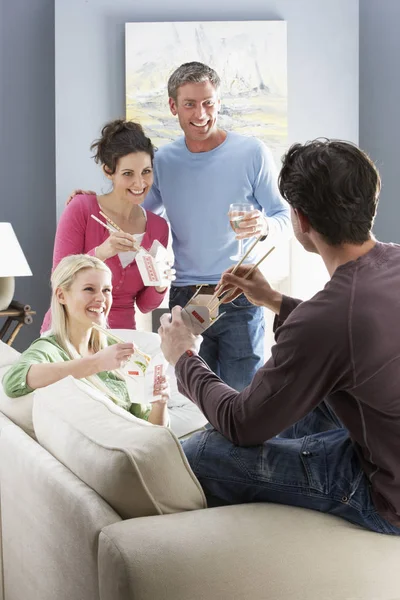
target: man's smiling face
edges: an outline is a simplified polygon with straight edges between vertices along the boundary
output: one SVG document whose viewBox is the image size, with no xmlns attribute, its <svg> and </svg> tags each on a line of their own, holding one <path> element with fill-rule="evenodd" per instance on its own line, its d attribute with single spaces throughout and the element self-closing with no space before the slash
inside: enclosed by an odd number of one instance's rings
<svg viewBox="0 0 400 600">
<path fill-rule="evenodd" d="M 178 117 L 180 125 L 188 141 L 201 142 L 208 140 L 217 134 L 217 118 L 220 107 L 220 100 L 218 95 L 218 91 L 208 79 L 206 81 L 198 83 L 188 83 L 179 87 L 177 91 L 177 99 L 169 98 L 170 109 L 173 115 Z"/>
</svg>

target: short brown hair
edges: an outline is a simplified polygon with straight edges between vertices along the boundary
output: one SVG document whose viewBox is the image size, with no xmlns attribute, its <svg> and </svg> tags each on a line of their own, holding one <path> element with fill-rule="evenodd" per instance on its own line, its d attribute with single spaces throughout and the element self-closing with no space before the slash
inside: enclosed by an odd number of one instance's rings
<svg viewBox="0 0 400 600">
<path fill-rule="evenodd" d="M 283 163 L 279 178 L 279 188 L 282 195 L 294 209 L 298 210 L 307 217 L 314 230 L 321 234 L 328 243 L 333 246 L 345 243 L 361 244 L 369 239 L 376 212 L 381 185 L 380 175 L 372 160 L 353 143 L 338 140 L 318 139 L 302 144 L 293 144 L 283 159 Z"/>
<path fill-rule="evenodd" d="M 200 62 L 191 62 L 183 64 L 175 70 L 169 78 L 168 83 L 168 94 L 176 103 L 178 88 L 187 83 L 200 83 L 209 80 L 216 90 L 218 90 L 221 83 L 220 78 L 214 69 Z"/>
</svg>

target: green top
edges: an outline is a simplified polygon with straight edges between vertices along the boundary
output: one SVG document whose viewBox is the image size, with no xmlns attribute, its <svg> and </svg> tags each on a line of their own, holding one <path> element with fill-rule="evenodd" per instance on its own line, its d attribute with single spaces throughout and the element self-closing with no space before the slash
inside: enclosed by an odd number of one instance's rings
<svg viewBox="0 0 400 600">
<path fill-rule="evenodd" d="M 48 335 L 35 340 L 27 350 L 21 354 L 20 358 L 5 374 L 2 381 L 5 393 L 10 397 L 14 398 L 19 397 L 34 391 L 27 383 L 27 374 L 32 364 L 53 363 L 71 360 L 67 353 L 58 343 L 54 335 Z M 149 414 L 151 409 L 149 405 L 131 403 L 125 381 L 119 379 L 112 371 L 104 371 L 97 374 L 104 384 L 109 388 L 111 393 L 121 400 L 115 403 L 132 413 L 136 417 L 148 420 Z M 115 342 L 108 338 L 108 344 L 111 345 Z"/>
</svg>

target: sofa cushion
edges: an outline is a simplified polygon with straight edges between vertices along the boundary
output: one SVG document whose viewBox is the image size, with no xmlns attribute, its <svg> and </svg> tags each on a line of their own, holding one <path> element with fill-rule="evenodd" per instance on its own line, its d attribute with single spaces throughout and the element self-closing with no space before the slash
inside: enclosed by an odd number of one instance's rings
<svg viewBox="0 0 400 600">
<path fill-rule="evenodd" d="M 130 414 L 95 390 L 69 376 L 56 383 L 36 391 L 33 412 L 33 421 L 36 435 L 40 444 L 81 479 L 91 487 L 113 507 L 122 518 L 126 518 L 178 512 L 203 508 L 207 505 L 200 485 L 189 466 L 177 438 L 168 428 L 153 425 Z"/>
<path fill-rule="evenodd" d="M 167 600 L 396 600 L 400 599 L 398 567 L 400 560 L 400 538 L 364 530 L 337 517 L 306 509 L 266 503 L 256 503 L 243 505 L 219 507 L 193 513 L 174 514 L 158 518 L 137 519 L 104 527 L 99 539 L 99 568 L 100 596 L 102 600 Z"/>
<path fill-rule="evenodd" d="M 20 353 L 3 342 L 0 341 L 0 411 L 8 417 L 12 421 L 24 430 L 29 435 L 35 439 L 32 418 L 32 411 L 34 392 L 17 398 L 11 398 L 6 395 L 1 384 L 3 377 L 11 365 L 15 363 L 20 358 Z"/>
</svg>

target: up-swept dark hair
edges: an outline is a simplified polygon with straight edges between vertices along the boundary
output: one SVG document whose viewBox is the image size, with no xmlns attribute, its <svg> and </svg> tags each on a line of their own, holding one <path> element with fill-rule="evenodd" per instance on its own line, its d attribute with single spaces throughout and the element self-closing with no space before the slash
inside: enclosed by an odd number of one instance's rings
<svg viewBox="0 0 400 600">
<path fill-rule="evenodd" d="M 94 157 L 96 163 L 103 164 L 105 169 L 109 175 L 114 174 L 119 159 L 131 153 L 140 152 L 144 152 L 148 154 L 153 162 L 154 154 L 155 149 L 151 141 L 145 134 L 140 124 L 130 121 L 119 119 L 107 123 L 102 129 L 101 137 L 92 144 L 90 149 L 95 152 Z"/>
<path fill-rule="evenodd" d="M 279 178 L 279 188 L 282 195 L 294 209 L 297 209 L 306 216 L 314 230 L 321 234 L 330 245 L 336 246 L 344 243 L 361 244 L 369 239 L 376 212 L 381 185 L 379 173 L 371 159 L 355 145 L 349 142 L 322 138 L 311 141 L 304 144 L 293 144 L 282 160 L 282 167 Z"/>
</svg>

